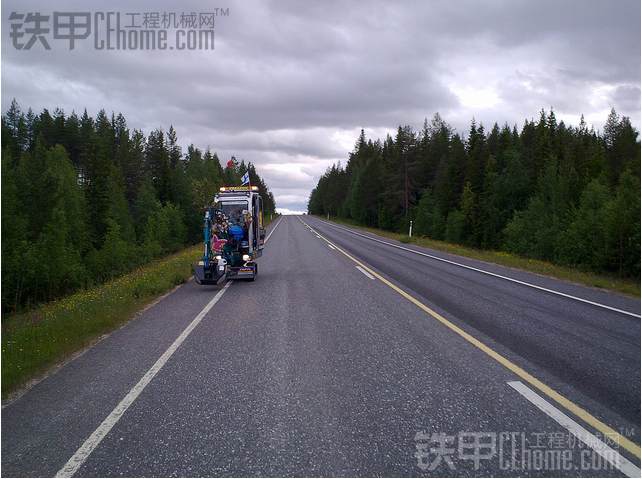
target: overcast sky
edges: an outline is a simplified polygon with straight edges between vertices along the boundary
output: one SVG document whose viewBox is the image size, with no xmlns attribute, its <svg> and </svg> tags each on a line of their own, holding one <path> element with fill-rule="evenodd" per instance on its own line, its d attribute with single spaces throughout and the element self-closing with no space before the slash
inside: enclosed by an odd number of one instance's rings
<svg viewBox="0 0 642 479">
<path fill-rule="evenodd" d="M 582 113 L 587 123 L 601 130 L 611 108 L 630 119 L 635 128 L 640 131 L 640 0 L 554 0 L 338 1 L 164 0 L 56 1 L 2 0 L 2 113 L 15 97 L 24 111 L 62 108 L 67 115 L 85 111 L 94 118 L 100 109 L 125 115 L 130 130 L 141 129 L 147 134 L 160 127 L 167 131 L 172 124 L 185 153 L 189 144 L 218 153 L 223 165 L 232 155 L 253 163 L 275 196 L 280 212 L 305 212 L 309 193 L 328 166 L 340 161 L 344 166 L 362 127 L 369 139 L 384 139 L 388 132 L 394 137 L 398 125 L 410 125 L 417 131 L 438 112 L 459 134 L 467 135 L 473 117 L 488 130 L 496 123 L 523 126 L 524 120 L 538 119 L 540 110 L 553 108 L 557 118 L 577 127 Z M 164 50 L 107 49 L 106 19 L 111 17 L 114 30 L 116 16 L 106 12 L 120 13 L 121 29 L 129 36 L 145 28 L 144 18 L 160 18 L 154 35 L 167 37 Z M 54 38 L 53 12 L 90 12 L 91 31 L 87 39 L 76 39 L 72 51 L 70 39 Z M 10 34 L 14 23 L 17 33 L 36 26 L 26 22 L 28 13 L 51 16 L 41 27 L 51 28 L 26 49 L 31 33 L 16 39 L 18 50 Z M 213 50 L 203 50 L 187 42 L 201 31 L 212 29 L 206 20 L 215 10 Z M 181 24 L 180 16 L 194 13 L 205 21 L 194 26 Z M 173 14 L 179 28 L 161 23 L 164 14 Z M 71 22 L 71 16 L 59 16 L 60 25 Z M 67 37 L 70 31 L 58 28 L 58 36 Z M 12 12 L 26 17 L 10 20 Z M 80 36 L 86 31 L 78 27 L 74 33 Z M 78 26 L 84 17 L 73 16 Z M 114 47 L 117 33 L 109 37 Z"/>
</svg>

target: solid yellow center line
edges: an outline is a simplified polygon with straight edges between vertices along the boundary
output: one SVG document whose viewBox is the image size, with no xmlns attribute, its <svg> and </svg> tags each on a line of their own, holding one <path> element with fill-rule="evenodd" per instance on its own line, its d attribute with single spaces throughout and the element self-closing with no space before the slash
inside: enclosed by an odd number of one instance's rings
<svg viewBox="0 0 642 479">
<path fill-rule="evenodd" d="M 444 325 L 481 350 L 493 359 L 530 384 L 585 422 L 604 434 L 617 438 L 616 442 L 637 457 L 641 458 L 641 450 L 640 446 L 631 441 L 578 406 L 515 364 L 448 320 L 365 265 L 314 230 L 312 230 L 324 240 L 372 275 L 417 306 Z M 306 222 L 299 218 L 308 228 L 312 229 Z"/>
</svg>

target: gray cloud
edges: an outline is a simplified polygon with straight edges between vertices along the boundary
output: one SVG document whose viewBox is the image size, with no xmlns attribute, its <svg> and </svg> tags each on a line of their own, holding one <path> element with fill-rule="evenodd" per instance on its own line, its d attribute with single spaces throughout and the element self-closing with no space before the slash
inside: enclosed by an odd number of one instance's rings
<svg viewBox="0 0 642 479">
<path fill-rule="evenodd" d="M 423 119 L 439 112 L 459 133 L 467 134 L 472 117 L 490 128 L 494 122 L 522 125 L 525 119 L 538 118 L 540 109 L 553 107 L 558 118 L 576 125 L 581 115 L 600 129 L 612 107 L 629 118 L 637 129 L 640 125 L 640 2 L 606 2 L 577 0 L 501 1 L 357 2 L 239 1 L 216 5 L 200 0 L 189 0 L 179 6 L 174 2 L 113 2 L 57 1 L 55 7 L 29 0 L 4 0 L 2 14 L 2 108 L 5 112 L 14 96 L 24 109 L 62 108 L 95 115 L 99 109 L 124 113 L 130 127 L 146 131 L 173 125 L 183 146 L 211 147 L 224 161 L 231 155 L 253 162 L 275 194 L 278 207 L 294 211 L 304 210 L 308 194 L 328 166 L 337 161 L 345 163 L 362 127 L 371 139 L 382 138 L 402 123 L 420 129 Z M 69 52 L 66 42 L 50 38 L 51 52 L 36 44 L 31 51 L 16 51 L 9 37 L 11 11 L 50 14 L 54 11 L 108 11 L 125 13 L 166 12 L 211 12 L 215 8 L 229 9 L 229 15 L 216 17 L 214 51 L 97 51 L 91 37 Z"/>
</svg>

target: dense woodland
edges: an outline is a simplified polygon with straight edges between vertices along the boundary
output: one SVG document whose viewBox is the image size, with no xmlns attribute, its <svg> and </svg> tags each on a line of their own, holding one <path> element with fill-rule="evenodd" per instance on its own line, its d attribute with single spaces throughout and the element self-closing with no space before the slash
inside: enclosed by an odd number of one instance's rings
<svg viewBox="0 0 642 479">
<path fill-rule="evenodd" d="M 274 197 L 251 164 L 233 158 L 223 168 L 216 154 L 190 145 L 184 155 L 178 143 L 177 134 L 171 125 L 167 132 L 157 129 L 147 136 L 140 130 L 130 131 L 122 114 L 108 116 L 102 109 L 94 119 L 85 112 L 80 118 L 75 112 L 68 116 L 60 109 L 35 115 L 30 108 L 25 114 L 15 100 L 2 118 L 2 312 L 59 297 L 85 286 L 112 278 L 151 260 L 202 240 L 202 206 L 212 201 L 219 187 L 224 185 L 239 186 L 244 172 L 249 171 L 252 185 L 258 186 L 264 200 L 265 213 L 269 215 L 275 211 Z"/>
<path fill-rule="evenodd" d="M 413 234 L 477 248 L 503 251 L 601 273 L 640 278 L 640 141 L 628 118 L 611 111 L 601 134 L 586 125 L 583 118 L 577 128 L 558 122 L 552 109 L 548 113 L 542 110 L 538 121 L 526 121 L 521 130 L 495 124 L 489 133 L 473 119 L 467 139 L 458 134 L 437 113 L 417 134 L 410 126 L 399 127 L 394 139 L 389 134 L 384 142 L 368 140 L 362 131 L 344 167 L 339 163 L 328 169 L 310 195 L 308 208 L 310 213 L 351 218 L 364 225 L 408 233 L 409 221 L 413 220 Z"/>
</svg>

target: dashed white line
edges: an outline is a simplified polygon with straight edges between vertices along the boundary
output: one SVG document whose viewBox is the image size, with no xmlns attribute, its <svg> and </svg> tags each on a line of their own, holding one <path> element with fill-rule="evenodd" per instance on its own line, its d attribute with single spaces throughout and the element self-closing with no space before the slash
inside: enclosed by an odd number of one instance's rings
<svg viewBox="0 0 642 479">
<path fill-rule="evenodd" d="M 336 248 L 330 244 L 327 245 L 332 249 L 335 250 Z"/>
<path fill-rule="evenodd" d="M 372 280 L 376 279 L 375 278 L 374 276 L 361 267 L 360 266 L 356 266 L 356 270 L 357 269 L 363 273 L 366 276 Z"/>
<path fill-rule="evenodd" d="M 582 442 L 595 451 L 600 456 L 629 477 L 641 477 L 641 470 L 636 465 L 632 463 L 606 444 L 545 400 L 519 381 L 508 382 L 509 385 L 542 411 L 558 423 L 565 428 Z"/>
<path fill-rule="evenodd" d="M 268 235 L 265 239 L 263 244 L 267 243 L 267 242 L 280 223 L 283 217 L 284 216 L 281 216 Z"/>
</svg>

